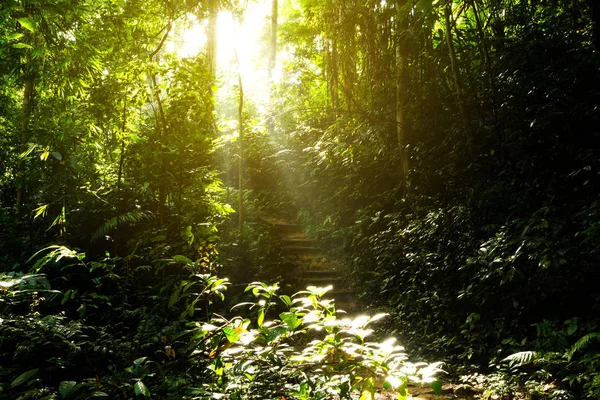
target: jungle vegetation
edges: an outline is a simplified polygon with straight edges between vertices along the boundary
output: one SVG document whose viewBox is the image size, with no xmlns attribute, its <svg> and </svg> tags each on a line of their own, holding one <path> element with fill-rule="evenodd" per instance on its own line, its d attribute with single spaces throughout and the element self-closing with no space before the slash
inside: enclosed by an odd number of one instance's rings
<svg viewBox="0 0 600 400">
<path fill-rule="evenodd" d="M 409 384 L 429 385 L 438 393 L 446 382 L 481 399 L 600 399 L 600 148 L 600 1 L 590 0 L 2 0 L 0 12 L 0 399 L 212 399 L 372 399 L 377 390 L 389 389 L 406 399 Z M 294 272 L 284 267 L 277 237 L 268 221 L 274 217 L 299 224 L 345 268 L 347 278 L 367 316 L 346 319 L 328 299 L 325 289 L 294 287 Z M 248 42 L 241 27 L 249 23 L 259 26 L 253 62 L 247 60 Z M 225 45 L 234 51 L 223 63 Z M 263 15 L 249 12 L 260 5 Z"/>
</svg>

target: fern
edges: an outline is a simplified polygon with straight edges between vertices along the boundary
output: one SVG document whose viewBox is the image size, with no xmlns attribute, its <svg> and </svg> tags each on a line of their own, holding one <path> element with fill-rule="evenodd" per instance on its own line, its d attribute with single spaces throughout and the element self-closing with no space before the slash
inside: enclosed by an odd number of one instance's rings
<svg viewBox="0 0 600 400">
<path fill-rule="evenodd" d="M 570 361 L 574 354 L 576 352 L 585 348 L 593 339 L 600 340 L 600 332 L 592 332 L 580 338 L 571 348 L 568 352 L 567 354 L 569 361 Z"/>
<path fill-rule="evenodd" d="M 512 367 L 518 367 L 532 363 L 539 355 L 536 351 L 523 351 L 512 354 L 508 356 L 501 361 L 505 362 L 509 362 Z"/>
<path fill-rule="evenodd" d="M 106 221 L 93 233 L 91 237 L 90 242 L 94 242 L 103 237 L 116 228 L 118 224 L 134 225 L 142 221 L 147 221 L 153 219 L 154 215 L 150 212 L 146 211 L 132 211 L 122 215 L 112 218 Z"/>
</svg>

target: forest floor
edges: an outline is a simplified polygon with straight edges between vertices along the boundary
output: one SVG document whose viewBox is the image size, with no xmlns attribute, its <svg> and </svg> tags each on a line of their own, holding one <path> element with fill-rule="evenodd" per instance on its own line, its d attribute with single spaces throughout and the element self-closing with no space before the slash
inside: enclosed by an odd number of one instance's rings
<svg viewBox="0 0 600 400">
<path fill-rule="evenodd" d="M 427 387 L 423 387 L 409 386 L 409 393 L 408 400 L 447 400 L 451 399 L 456 400 L 471 400 L 475 398 L 473 394 L 467 394 L 461 393 L 461 390 L 456 386 L 451 384 L 447 384 L 442 387 L 442 395 L 436 395 L 432 389 Z M 376 393 L 374 400 L 393 400 L 397 399 L 397 392 L 391 391 L 383 391 L 385 392 Z M 355 398 L 358 399 L 359 395 Z"/>
</svg>

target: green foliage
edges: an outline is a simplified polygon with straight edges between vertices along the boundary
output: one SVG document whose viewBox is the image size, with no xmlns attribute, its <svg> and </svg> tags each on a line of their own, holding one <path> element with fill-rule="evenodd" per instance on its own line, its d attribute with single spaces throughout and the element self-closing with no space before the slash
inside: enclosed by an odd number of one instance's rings
<svg viewBox="0 0 600 400">
<path fill-rule="evenodd" d="M 289 297 L 276 295 L 277 286 L 257 282 L 247 287 L 259 300 L 255 303 L 245 303 L 258 310 L 256 321 L 238 317 L 213 319 L 210 325 L 203 325 L 191 331 L 195 338 L 202 338 L 201 347 L 196 347 L 195 352 L 208 353 L 210 361 L 209 368 L 213 374 L 213 384 L 196 389 L 194 393 L 209 396 L 215 393 L 223 393 L 231 398 L 274 398 L 321 399 L 334 397 L 351 398 L 351 393 L 358 392 L 365 396 L 374 396 L 376 379 L 383 378 L 385 387 L 394 389 L 403 394 L 409 381 L 420 384 L 437 382 L 433 376 L 439 369 L 439 364 L 409 363 L 402 347 L 395 345 L 393 338 L 383 342 L 368 341 L 367 337 L 373 332 L 368 326 L 383 317 L 379 314 L 373 317 L 339 318 L 333 302 L 323 297 L 328 289 L 313 287 Z M 264 315 L 279 303 L 286 311 L 278 313 L 279 318 L 263 321 Z M 308 336 L 311 341 L 307 343 L 302 337 Z"/>
<path fill-rule="evenodd" d="M 364 396 L 373 396 L 376 389 L 376 379 L 385 379 L 385 386 L 406 394 L 407 382 L 438 385 L 433 376 L 439 371 L 439 364 L 410 363 L 402 347 L 396 345 L 392 339 L 381 342 L 368 340 L 372 324 L 386 315 L 341 318 L 332 301 L 324 298 L 328 289 L 311 287 L 292 296 L 278 295 L 278 284 L 253 283 L 245 290 L 257 300 L 240 304 L 251 308 L 254 318 L 215 312 L 215 299 L 223 300 L 228 280 L 196 272 L 204 267 L 207 255 L 195 261 L 181 255 L 174 256 L 159 271 L 165 272 L 170 264 L 180 266 L 182 272 L 163 280 L 160 290 L 151 288 L 145 297 L 130 293 L 120 306 L 115 292 L 108 296 L 97 294 L 98 287 L 85 289 L 84 279 L 96 284 L 108 278 L 116 282 L 124 280 L 126 276 L 115 277 L 116 267 L 108 267 L 109 261 L 118 264 L 121 260 L 108 258 L 102 262 L 86 261 L 82 254 L 62 246 L 54 246 L 45 250 L 33 267 L 50 275 L 7 275 L 0 280 L 5 291 L 3 319 L 0 329 L 0 338 L 3 343 L 1 358 L 14 360 L 12 367 L 2 370 L 1 381 L 5 382 L 0 398 L 65 399 L 80 399 L 121 395 L 158 398 L 187 398 L 224 393 L 233 398 L 328 398 L 334 395 L 349 398 L 356 390 Z M 77 288 L 71 287 L 61 298 L 60 291 L 49 288 L 74 282 L 75 277 L 80 280 Z M 132 310 L 127 304 L 133 301 L 144 305 Z M 72 301 L 83 304 L 77 309 L 68 306 Z M 85 270 L 76 276 L 67 272 L 80 269 Z M 53 275 L 57 268 L 68 275 Z M 84 304 L 89 312 L 79 312 Z"/>
</svg>

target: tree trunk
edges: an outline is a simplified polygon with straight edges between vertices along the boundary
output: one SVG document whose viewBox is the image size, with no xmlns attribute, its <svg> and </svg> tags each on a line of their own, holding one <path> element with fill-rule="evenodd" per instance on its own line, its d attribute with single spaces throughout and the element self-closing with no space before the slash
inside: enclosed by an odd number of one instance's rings
<svg viewBox="0 0 600 400">
<path fill-rule="evenodd" d="M 34 101 L 35 91 L 35 76 L 34 72 L 30 70 L 27 74 L 24 86 L 24 92 L 22 106 L 22 119 L 20 143 L 22 150 L 29 140 L 30 134 L 29 130 Z M 23 161 L 21 158 L 18 163 L 17 174 L 19 175 L 16 199 L 16 206 L 18 207 L 23 204 L 25 196 L 25 166 Z M 30 56 L 28 54 L 26 64 L 25 66 L 27 69 L 32 68 Z"/>
<path fill-rule="evenodd" d="M 338 47 L 337 40 L 333 38 L 331 45 L 331 69 L 331 97 L 332 107 L 334 110 L 334 114 L 337 119 L 337 111 L 339 108 L 339 65 Z"/>
<path fill-rule="evenodd" d="M 164 110 L 157 83 L 156 72 L 150 76 L 151 83 L 150 87 L 154 100 L 157 105 L 158 113 L 155 112 L 158 136 L 158 142 L 159 170 L 159 218 L 161 227 L 164 226 L 166 209 L 165 211 L 166 191 L 165 185 L 166 179 L 165 175 L 166 168 L 163 155 L 162 147 L 162 143 L 167 130 L 167 125 Z M 169 35 L 173 25 L 173 12 L 170 17 L 164 34 L 155 50 L 149 54 L 149 59 L 152 63 L 154 57 L 161 50 Z"/>
<path fill-rule="evenodd" d="M 270 44 L 270 50 L 268 68 L 268 81 L 270 97 L 269 98 L 271 110 L 274 108 L 272 102 L 273 95 L 272 90 L 274 82 L 273 81 L 273 74 L 276 66 L 277 48 L 278 13 L 278 0 L 272 0 L 271 9 L 271 21 Z M 272 137 L 274 130 L 273 114 L 267 116 L 267 133 Z"/>
<path fill-rule="evenodd" d="M 278 0 L 272 0 L 271 17 L 270 45 L 270 49 L 268 69 L 268 78 L 270 84 L 273 77 L 273 72 L 276 66 L 277 46 L 278 17 Z"/>
<path fill-rule="evenodd" d="M 407 127 L 405 112 L 404 108 L 405 104 L 405 95 L 408 90 L 407 86 L 406 71 L 406 41 L 402 38 L 403 32 L 401 24 L 398 20 L 396 24 L 395 41 L 396 96 L 395 116 L 396 124 L 397 142 L 400 161 L 400 177 L 401 185 L 405 185 L 408 173 L 409 165 L 405 149 L 406 133 L 406 125 Z"/>
<path fill-rule="evenodd" d="M 159 174 L 158 178 L 159 182 L 159 219 L 161 227 L 164 226 L 166 210 L 165 211 L 166 193 L 165 183 L 166 181 L 166 167 L 165 165 L 162 147 L 163 140 L 167 129 L 166 119 L 157 83 L 156 75 L 152 75 L 151 79 L 152 83 L 152 93 L 157 106 L 158 112 L 156 116 L 158 137 L 158 144 L 159 148 L 157 149 L 159 158 Z"/>
<path fill-rule="evenodd" d="M 207 29 L 207 55 L 209 66 L 209 70 L 213 83 L 216 79 L 217 67 L 217 38 L 218 22 L 219 0 L 208 0 L 209 12 L 209 19 Z"/>
<path fill-rule="evenodd" d="M 445 19 L 446 30 L 445 34 L 449 55 L 455 88 L 457 101 L 461 120 L 468 148 L 471 149 L 471 138 L 468 130 L 468 126 L 464 109 L 462 91 L 462 85 L 460 77 L 460 71 L 458 67 L 457 59 L 453 41 L 451 17 L 452 10 L 451 9 L 451 2 L 448 2 L 445 7 L 444 13 Z"/>
<path fill-rule="evenodd" d="M 116 232 L 118 232 L 119 224 L 119 218 L 123 211 L 122 208 L 123 201 L 122 188 L 122 178 L 124 162 L 125 152 L 125 143 L 124 136 L 126 131 L 127 111 L 127 98 L 125 97 L 123 104 L 122 118 L 121 133 L 121 141 L 120 145 L 121 149 L 119 159 L 118 171 L 117 182 L 117 197 L 116 224 Z"/>
<path fill-rule="evenodd" d="M 243 181 L 244 173 L 243 175 L 244 159 L 244 135 L 243 116 L 244 96 L 241 73 L 239 69 L 239 59 L 238 61 L 238 74 L 239 96 L 238 114 L 239 144 L 238 176 L 238 189 L 239 193 L 238 212 L 239 216 L 238 223 L 238 233 L 241 241 L 244 222 L 244 188 Z"/>
</svg>

